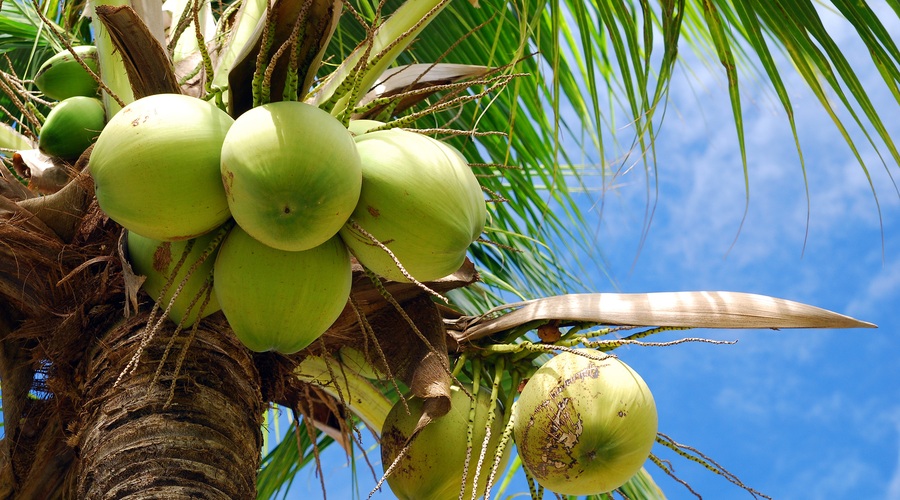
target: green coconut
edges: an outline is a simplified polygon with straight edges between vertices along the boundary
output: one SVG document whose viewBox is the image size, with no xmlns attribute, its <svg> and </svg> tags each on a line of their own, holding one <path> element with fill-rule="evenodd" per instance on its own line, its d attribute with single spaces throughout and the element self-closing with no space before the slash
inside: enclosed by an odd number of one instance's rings
<svg viewBox="0 0 900 500">
<path fill-rule="evenodd" d="M 348 218 L 358 200 L 361 182 L 360 162 L 352 136 L 340 122 L 326 112 L 305 103 L 286 101 L 267 104 L 254 108 L 238 117 L 225 139 L 222 149 L 221 174 L 227 193 L 228 204 L 236 222 L 253 237 L 274 248 L 291 251 L 305 250 L 320 245 L 335 235 Z"/>
<path fill-rule="evenodd" d="M 35 86 L 47 97 L 61 101 L 75 96 L 96 97 L 98 93 L 98 82 L 81 65 L 67 49 L 56 54 L 44 62 L 39 69 L 34 79 Z M 95 46 L 83 45 L 73 47 L 73 49 L 90 69 L 97 74 L 99 66 L 98 54 Z"/>
<path fill-rule="evenodd" d="M 157 300 L 166 283 L 171 283 L 159 305 L 162 311 L 166 309 L 176 290 L 190 271 L 190 277 L 172 305 L 168 316 L 177 324 L 182 323 L 186 326 L 192 325 L 198 320 L 220 310 L 217 298 L 213 290 L 207 304 L 201 313 L 200 308 L 205 299 L 206 287 L 212 284 L 213 267 L 218 247 L 209 248 L 211 243 L 219 236 L 219 231 L 213 231 L 196 239 L 171 242 L 154 240 L 128 231 L 127 242 L 129 261 L 135 273 L 147 277 L 141 286 L 153 300 Z M 193 241 L 192 247 L 176 275 L 172 278 L 172 273 L 176 265 L 181 259 L 189 241 Z M 203 253 L 207 254 L 205 260 L 198 264 Z"/>
<path fill-rule="evenodd" d="M 305 251 L 289 252 L 270 247 L 256 240 L 240 227 L 235 226 L 220 248 L 214 268 L 214 286 L 221 308 L 237 337 L 250 349 L 257 352 L 272 351 L 289 354 L 299 351 L 321 336 L 341 314 L 347 302 L 351 287 L 351 269 L 349 253 L 339 238 L 333 237 L 321 245 Z"/>
<path fill-rule="evenodd" d="M 451 408 L 447 414 L 431 422 L 412 439 L 407 453 L 387 479 L 393 493 L 399 498 L 405 500 L 453 500 L 460 498 L 461 484 L 467 450 L 467 431 L 471 401 L 468 395 L 457 387 L 451 387 Z M 414 397 L 408 399 L 409 413 L 402 402 L 396 403 L 386 417 L 381 436 L 382 465 L 386 468 L 390 466 L 407 443 L 423 412 L 423 399 Z M 485 438 L 491 400 L 489 391 L 482 390 L 477 393 L 471 453 L 465 492 L 461 498 L 471 499 L 476 477 L 476 468 Z M 477 497 L 484 495 L 505 423 L 500 407 L 496 404 L 494 418 L 482 468 L 477 477 Z M 511 446 L 507 446 L 504 450 L 497 470 L 502 473 L 510 455 Z"/>
<path fill-rule="evenodd" d="M 597 360 L 569 352 L 563 352 L 553 358 L 536 371 L 522 390 L 515 409 L 514 436 L 519 456 L 528 472 L 545 488 L 564 495 L 591 495 L 612 491 L 627 482 L 646 462 L 656 438 L 658 421 L 656 406 L 651 392 L 641 377 L 621 360 L 610 356 Z M 600 357 L 606 356 L 595 350 L 583 349 L 585 353 Z"/>
<path fill-rule="evenodd" d="M 118 112 L 107 124 L 94 146 L 89 166 L 95 182 L 97 199 L 104 212 L 127 229 L 152 239 L 169 241 L 193 238 L 208 232 L 224 223 L 230 216 L 219 170 L 222 143 L 234 119 L 210 102 L 180 94 L 156 94 L 134 101 Z"/>
<path fill-rule="evenodd" d="M 78 158 L 97 138 L 104 127 L 106 119 L 104 107 L 99 99 L 89 97 L 75 96 L 66 99 L 58 103 L 49 113 L 41 129 L 39 140 L 39 149 L 47 155 L 68 159 Z"/>
<path fill-rule="evenodd" d="M 483 231 L 486 218 L 485 201 L 479 184 L 463 156 L 455 148 L 424 135 L 402 130 L 368 132 L 357 137 L 357 147 L 362 160 L 363 184 L 359 202 L 351 219 L 390 250 L 408 273 L 421 282 L 437 279 L 455 272 L 464 261 L 467 248 Z M 397 281 L 407 281 L 393 259 L 359 229 L 347 224 L 340 231 L 341 236 L 361 263 L 379 275 Z"/>
</svg>

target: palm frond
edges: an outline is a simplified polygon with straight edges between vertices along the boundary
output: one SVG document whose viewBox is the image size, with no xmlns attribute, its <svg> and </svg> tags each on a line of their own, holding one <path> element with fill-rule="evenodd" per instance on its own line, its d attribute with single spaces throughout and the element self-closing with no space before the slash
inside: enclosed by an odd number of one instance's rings
<svg viewBox="0 0 900 500">
<path fill-rule="evenodd" d="M 596 255 L 584 223 L 583 198 L 574 195 L 584 188 L 583 172 L 576 167 L 586 157 L 599 164 L 604 194 L 614 173 L 605 164 L 609 157 L 634 156 L 646 169 L 648 202 L 644 225 L 650 226 L 656 196 L 654 138 L 660 130 L 668 86 L 679 57 L 678 46 L 686 42 L 703 63 L 718 68 L 727 81 L 749 207 L 751 177 L 743 120 L 742 75 L 760 75 L 769 81 L 790 126 L 798 154 L 798 166 L 807 178 L 792 100 L 784 82 L 790 72 L 796 71 L 826 110 L 868 178 L 875 201 L 882 194 L 869 175 L 870 168 L 886 168 L 890 176 L 900 159 L 881 112 L 873 106 L 866 87 L 823 23 L 820 12 L 812 1 L 764 3 L 720 0 L 648 2 L 501 2 L 497 0 L 474 8 L 466 2 L 452 3 L 442 15 L 447 21 L 426 30 L 408 53 L 406 62 L 438 60 L 453 63 L 499 65 L 516 62 L 510 70 L 529 75 L 508 85 L 501 94 L 482 100 L 479 107 L 459 115 L 447 113 L 434 117 L 428 126 L 452 124 L 455 128 L 503 131 L 508 137 L 455 138 L 456 143 L 473 161 L 516 166 L 501 172 L 487 170 L 482 184 L 509 202 L 493 204 L 493 216 L 504 222 L 505 235 L 487 233 L 490 240 L 519 250 L 480 246 L 473 253 L 501 287 L 508 284 L 525 296 L 564 292 L 585 285 L 570 271 L 580 266 L 566 257 L 576 247 Z M 895 42 L 870 6 L 837 0 L 832 4 L 847 20 L 868 49 L 883 82 L 897 99 L 900 95 L 900 59 Z M 867 147 L 877 151 L 881 165 L 868 164 L 851 129 L 862 132 Z M 629 124 L 630 134 L 619 133 L 620 123 Z M 652 54 L 661 40 L 662 56 Z"/>
<path fill-rule="evenodd" d="M 308 432 L 303 428 L 298 429 L 296 420 L 289 427 L 274 449 L 264 456 L 261 465 L 257 480 L 257 499 L 275 499 L 278 492 L 287 492 L 298 472 L 313 462 L 315 458 L 313 449 L 316 445 L 321 451 L 334 443 L 334 439 L 319 431 L 315 430 L 316 440 L 313 444 Z"/>
</svg>

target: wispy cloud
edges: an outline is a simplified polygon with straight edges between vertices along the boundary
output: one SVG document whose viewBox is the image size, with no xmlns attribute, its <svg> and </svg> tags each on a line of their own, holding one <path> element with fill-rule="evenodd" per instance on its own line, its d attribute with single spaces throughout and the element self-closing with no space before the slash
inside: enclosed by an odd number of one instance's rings
<svg viewBox="0 0 900 500">
<path fill-rule="evenodd" d="M 885 262 L 885 267 L 871 279 L 860 295 L 856 296 L 848 305 L 848 314 L 857 315 L 861 317 L 870 316 L 887 308 L 892 309 L 897 306 L 893 301 L 900 293 L 900 263 L 896 259 Z"/>
<path fill-rule="evenodd" d="M 615 180 L 616 190 L 606 196 L 598 241 L 609 242 L 634 254 L 644 223 L 644 202 L 655 203 L 654 182 L 660 183 L 659 201 L 644 255 L 660 262 L 659 254 L 678 259 L 701 274 L 714 263 L 726 257 L 741 269 L 760 265 L 768 260 L 788 257 L 799 259 L 803 250 L 820 250 L 840 245 L 849 229 L 884 227 L 886 232 L 900 224 L 900 201 L 888 171 L 900 174 L 889 158 L 881 159 L 845 112 L 838 113 L 848 127 L 869 170 L 868 177 L 813 94 L 785 60 L 780 61 L 792 100 L 807 172 L 805 180 L 786 115 L 771 89 L 749 77 L 742 79 L 750 200 L 748 211 L 744 219 L 746 187 L 726 85 L 717 66 L 708 67 L 688 57 L 691 73 L 683 72 L 672 83 L 667 114 L 656 144 L 658 171 L 647 174 L 639 163 Z M 822 11 L 823 19 L 839 45 L 851 52 L 851 60 L 878 110 L 890 109 L 898 105 L 869 61 L 851 25 L 832 13 Z M 887 6 L 872 6 L 883 10 L 887 30 L 900 25 Z M 881 237 L 868 235 L 863 244 L 880 252 Z M 900 122 L 886 120 L 890 133 L 900 135 Z M 883 217 L 880 221 L 875 195 L 880 203 Z M 878 145 L 882 155 L 887 155 L 884 145 Z M 628 137 L 628 129 L 619 134 Z"/>
</svg>

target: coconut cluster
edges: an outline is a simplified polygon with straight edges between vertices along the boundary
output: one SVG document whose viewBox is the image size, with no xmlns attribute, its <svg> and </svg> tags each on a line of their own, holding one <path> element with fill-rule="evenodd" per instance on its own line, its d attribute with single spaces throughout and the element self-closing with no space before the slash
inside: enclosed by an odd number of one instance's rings
<svg viewBox="0 0 900 500">
<path fill-rule="evenodd" d="M 174 321 L 188 325 L 221 308 L 237 336 L 252 350 L 292 353 L 304 348 L 325 332 L 344 310 L 351 287 L 351 253 L 366 267 L 387 279 L 429 281 L 453 273 L 463 262 L 467 247 L 482 233 L 486 216 L 485 202 L 479 185 L 462 154 L 442 142 L 408 131 L 390 130 L 355 134 L 326 112 L 302 102 L 278 102 L 258 106 L 234 119 L 212 103 L 184 95 L 162 94 L 142 98 L 128 105 L 111 118 L 96 141 L 89 164 L 101 210 L 128 230 L 130 259 L 137 272 L 148 277 L 144 287 Z"/>
<path fill-rule="evenodd" d="M 648 458 L 656 438 L 658 421 L 655 401 L 647 385 L 634 370 L 618 358 L 590 349 L 561 352 L 539 367 L 523 386 L 513 406 L 507 409 L 491 398 L 491 392 L 484 387 L 468 388 L 474 400 L 456 386 L 452 388 L 448 413 L 419 428 L 424 411 L 422 399 L 414 397 L 396 403 L 386 417 L 381 434 L 382 461 L 391 490 L 398 498 L 447 500 L 459 498 L 477 498 L 486 494 L 491 470 L 504 470 L 510 454 L 511 443 L 501 446 L 511 433 L 519 459 L 531 478 L 544 488 L 566 496 L 600 495 L 617 489 L 638 473 Z M 361 366 L 360 374 L 372 368 L 359 353 L 341 350 L 341 361 L 350 368 Z M 465 489 L 460 481 L 464 476 L 466 480 Z"/>
</svg>

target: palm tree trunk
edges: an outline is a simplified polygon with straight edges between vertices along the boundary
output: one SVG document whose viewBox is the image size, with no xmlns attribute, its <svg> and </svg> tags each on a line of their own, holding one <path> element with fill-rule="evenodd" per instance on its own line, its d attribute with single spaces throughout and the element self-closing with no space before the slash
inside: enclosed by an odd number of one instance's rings
<svg viewBox="0 0 900 500">
<path fill-rule="evenodd" d="M 123 311 L 135 292 L 125 278 L 117 250 L 120 228 L 106 219 L 88 196 L 69 196 L 64 190 L 32 204 L 30 199 L 7 199 L 0 177 L 0 322 L 0 371 L 5 435 L 0 441 L 0 499 L 201 498 L 240 499 L 255 498 L 262 437 L 260 428 L 264 407 L 260 377 L 250 352 L 236 339 L 221 314 L 208 317 L 196 331 L 173 336 L 174 325 L 168 320 L 146 344 L 133 371 L 118 379 L 145 339 L 146 311 L 123 319 Z M 74 180 L 66 188 L 75 194 L 92 193 L 92 186 Z M 44 224 L 70 214 L 74 224 Z"/>
<path fill-rule="evenodd" d="M 86 358 L 85 400 L 78 435 L 80 458 L 77 473 L 76 498 L 98 498 L 237 499 L 256 498 L 255 484 L 262 442 L 260 427 L 264 406 L 260 390 L 260 376 L 249 353 L 229 331 L 221 314 L 203 322 L 192 338 L 189 331 L 171 338 L 175 326 L 168 321 L 144 350 L 134 371 L 116 381 L 140 346 L 147 318 L 145 314 L 115 326 Z M 183 365 L 176 366 L 183 355 Z M 167 344 L 172 347 L 166 357 Z"/>
</svg>

